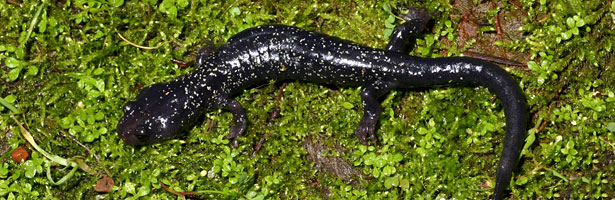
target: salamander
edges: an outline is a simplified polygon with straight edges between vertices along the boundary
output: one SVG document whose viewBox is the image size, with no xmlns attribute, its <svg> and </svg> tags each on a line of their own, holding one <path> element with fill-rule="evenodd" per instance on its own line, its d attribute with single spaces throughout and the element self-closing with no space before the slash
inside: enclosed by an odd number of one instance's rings
<svg viewBox="0 0 615 200">
<path fill-rule="evenodd" d="M 362 118 L 355 132 L 356 137 L 363 144 L 371 143 L 376 144 L 375 128 L 381 111 L 380 103 L 378 99 L 392 89 L 443 86 L 484 86 L 496 95 L 502 103 L 506 118 L 506 134 L 503 149 L 497 171 L 493 199 L 501 199 L 511 179 L 513 169 L 517 164 L 524 141 L 527 119 L 525 98 L 519 86 L 507 72 L 496 65 L 485 61 L 466 57 L 422 58 L 408 55 L 407 45 L 410 37 L 422 31 L 430 16 L 407 21 L 395 28 L 390 42 L 385 49 L 375 49 L 330 36 L 283 25 L 267 25 L 247 29 L 233 36 L 223 45 L 212 53 L 200 53 L 194 64 L 196 68 L 193 72 L 169 82 L 154 84 L 141 90 L 134 101 L 127 102 L 124 108 L 124 116 L 117 125 L 117 131 L 120 138 L 129 145 L 144 145 L 162 142 L 173 138 L 192 126 L 201 114 L 220 108 L 228 110 L 233 114 L 234 122 L 226 138 L 231 139 L 234 146 L 238 145 L 237 138 L 241 136 L 246 128 L 246 115 L 240 103 L 232 97 L 253 85 L 271 79 L 284 79 L 301 80 L 331 84 L 360 87 L 363 112 Z"/>
</svg>

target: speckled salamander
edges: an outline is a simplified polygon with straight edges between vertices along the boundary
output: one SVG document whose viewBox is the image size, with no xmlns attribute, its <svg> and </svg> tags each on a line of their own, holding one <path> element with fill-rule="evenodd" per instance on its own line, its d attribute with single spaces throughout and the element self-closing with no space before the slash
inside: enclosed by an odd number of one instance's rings
<svg viewBox="0 0 615 200">
<path fill-rule="evenodd" d="M 527 120 L 525 98 L 517 84 L 506 71 L 493 64 L 476 59 L 459 57 L 428 59 L 409 56 L 406 47 L 410 36 L 423 30 L 429 17 L 409 21 L 397 27 L 390 42 L 385 50 L 374 49 L 332 37 L 291 27 L 278 25 L 257 27 L 245 30 L 232 37 L 214 52 L 207 54 L 201 53 L 195 63 L 196 68 L 194 72 L 169 82 L 154 84 L 142 90 L 135 100 L 127 103 L 124 109 L 125 115 L 117 126 L 118 135 L 129 145 L 142 145 L 162 142 L 171 139 L 193 125 L 199 115 L 217 108 L 223 108 L 231 111 L 234 117 L 234 123 L 227 138 L 237 145 L 237 139 L 244 132 L 246 125 L 245 113 L 239 102 L 231 98 L 250 86 L 271 79 L 292 79 L 350 86 L 362 86 L 361 96 L 364 113 L 355 133 L 361 143 L 366 144 L 367 135 L 375 144 L 376 138 L 374 133 L 381 109 L 378 98 L 394 88 L 429 87 L 438 85 L 485 86 L 501 100 L 506 116 L 506 135 L 503 150 L 497 172 L 496 184 L 493 199 L 501 199 L 511 179 L 512 172 L 517 163 L 523 143 Z"/>
</svg>

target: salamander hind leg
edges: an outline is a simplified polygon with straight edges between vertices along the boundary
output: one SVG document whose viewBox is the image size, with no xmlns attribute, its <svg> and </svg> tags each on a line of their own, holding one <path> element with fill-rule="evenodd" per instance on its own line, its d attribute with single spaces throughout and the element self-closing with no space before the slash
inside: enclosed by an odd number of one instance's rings
<svg viewBox="0 0 615 200">
<path fill-rule="evenodd" d="M 416 35 L 424 30 L 428 21 L 433 17 L 438 15 L 436 14 L 428 13 L 422 8 L 416 8 L 410 7 L 407 14 L 401 16 L 405 21 L 404 23 L 397 26 L 391 36 L 389 43 L 385 49 L 389 51 L 393 51 L 402 53 L 406 54 L 409 53 L 410 49 L 409 47 L 413 45 L 410 40 L 411 37 Z"/>
<path fill-rule="evenodd" d="M 378 98 L 390 90 L 389 84 L 381 83 L 380 84 L 376 83 L 376 84 L 369 86 L 365 87 L 361 92 L 362 104 L 364 113 L 362 118 L 355 132 L 355 134 L 358 139 L 362 144 L 367 145 L 367 137 L 369 134 L 372 144 L 377 144 L 377 139 L 375 134 L 375 130 L 381 111 L 381 107 Z"/>
<path fill-rule="evenodd" d="M 238 137 L 242 135 L 246 128 L 247 121 L 245 112 L 240 103 L 237 101 L 224 95 L 219 97 L 218 97 L 217 101 L 218 105 L 222 108 L 230 111 L 233 115 L 234 120 L 234 124 L 230 128 L 229 133 L 226 137 L 226 139 L 232 140 L 232 146 L 238 146 L 238 140 L 237 142 Z"/>
</svg>

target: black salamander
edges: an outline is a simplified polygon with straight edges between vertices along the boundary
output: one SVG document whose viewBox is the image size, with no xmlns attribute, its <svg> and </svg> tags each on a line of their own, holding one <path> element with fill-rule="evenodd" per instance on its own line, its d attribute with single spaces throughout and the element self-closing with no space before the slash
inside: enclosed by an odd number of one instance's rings
<svg viewBox="0 0 615 200">
<path fill-rule="evenodd" d="M 485 86 L 501 100 L 506 116 L 506 135 L 503 150 L 497 172 L 495 189 L 493 199 L 501 199 L 511 179 L 512 172 L 517 163 L 523 144 L 527 118 L 525 98 L 517 84 L 506 71 L 493 64 L 476 59 L 460 57 L 439 58 L 431 59 L 409 56 L 406 48 L 410 36 L 423 30 L 429 17 L 411 20 L 397 27 L 389 44 L 385 50 L 374 49 L 329 36 L 296 28 L 278 25 L 257 27 L 245 30 L 232 37 L 222 46 L 212 53 L 201 53 L 194 64 L 197 68 L 194 72 L 167 83 L 154 84 L 142 90 L 134 101 L 128 102 L 124 109 L 125 115 L 117 125 L 118 135 L 129 145 L 143 145 L 162 142 L 173 138 L 192 126 L 200 114 L 220 108 L 230 110 L 234 117 L 234 123 L 227 137 L 236 146 L 238 137 L 242 135 L 246 127 L 246 115 L 241 105 L 232 97 L 252 85 L 271 79 L 292 79 L 350 86 L 362 86 L 361 96 L 364 113 L 355 133 L 361 143 L 367 144 L 367 136 L 376 144 L 375 128 L 381 109 L 378 98 L 395 88 L 430 87 L 438 85 L 453 86 Z"/>
</svg>

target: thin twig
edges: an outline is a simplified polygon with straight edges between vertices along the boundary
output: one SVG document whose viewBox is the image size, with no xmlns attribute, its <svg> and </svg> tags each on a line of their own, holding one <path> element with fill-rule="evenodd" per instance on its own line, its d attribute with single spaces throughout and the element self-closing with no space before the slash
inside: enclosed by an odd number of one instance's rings
<svg viewBox="0 0 615 200">
<path fill-rule="evenodd" d="M 284 89 L 288 84 L 288 82 L 285 82 L 280 86 L 279 91 L 276 100 L 276 106 L 274 110 L 270 116 L 269 121 L 267 124 L 267 128 L 268 127 L 274 124 L 275 119 L 280 116 L 279 115 L 281 110 L 281 100 L 283 96 L 283 93 Z M 262 147 L 262 146 L 266 140 L 267 135 L 268 136 L 274 136 L 274 134 L 272 133 L 265 133 L 259 140 L 255 146 L 254 149 L 254 153 L 253 151 L 252 157 L 255 157 Z"/>
<path fill-rule="evenodd" d="M 288 85 L 288 82 L 284 82 L 280 88 L 276 99 L 277 103 L 276 108 L 275 106 L 274 110 L 271 115 L 268 123 L 267 126 L 269 126 L 273 125 L 274 122 L 277 117 L 278 117 L 281 110 L 281 100 L 283 96 L 283 92 L 284 88 Z"/>
<path fill-rule="evenodd" d="M 123 40 L 129 44 L 135 47 L 142 49 L 150 50 L 159 48 L 160 47 L 166 43 L 167 42 L 163 42 L 158 45 L 159 46 L 152 47 L 148 47 L 139 45 L 132 42 L 123 37 L 118 31 L 117 34 L 122 40 Z"/>
<path fill-rule="evenodd" d="M 21 7 L 22 5 L 22 4 L 13 0 L 7 0 L 7 3 Z"/>
</svg>

